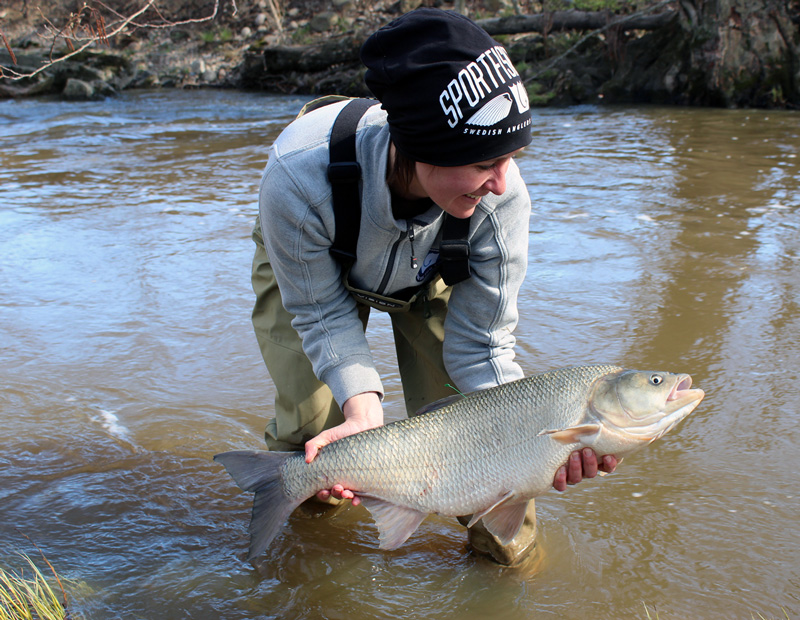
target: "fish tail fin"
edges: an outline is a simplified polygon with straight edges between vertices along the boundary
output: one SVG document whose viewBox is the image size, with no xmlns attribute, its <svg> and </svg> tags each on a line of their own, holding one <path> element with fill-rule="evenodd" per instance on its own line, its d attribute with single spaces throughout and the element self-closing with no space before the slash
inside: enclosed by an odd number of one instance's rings
<svg viewBox="0 0 800 620">
<path fill-rule="evenodd" d="M 223 464 L 238 486 L 245 491 L 255 492 L 251 521 L 249 526 L 250 544 L 248 556 L 249 560 L 263 553 L 278 533 L 290 515 L 306 498 L 291 498 L 284 493 L 281 467 L 286 460 L 295 454 L 290 452 L 244 451 L 232 451 L 215 455 L 214 460 Z"/>
</svg>

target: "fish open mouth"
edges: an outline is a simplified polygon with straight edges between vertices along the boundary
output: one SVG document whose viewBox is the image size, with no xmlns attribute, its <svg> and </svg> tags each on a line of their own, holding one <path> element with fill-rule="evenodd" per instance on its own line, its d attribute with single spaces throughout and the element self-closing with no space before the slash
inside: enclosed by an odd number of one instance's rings
<svg viewBox="0 0 800 620">
<path fill-rule="evenodd" d="M 660 428 L 654 433 L 651 442 L 662 436 L 669 431 L 680 421 L 691 413 L 705 396 L 704 391 L 696 388 L 692 389 L 692 378 L 687 374 L 679 375 L 675 385 L 668 396 L 666 402 L 665 415 L 659 424 Z"/>
<path fill-rule="evenodd" d="M 672 401 L 680 399 L 688 395 L 684 393 L 690 390 L 692 383 L 691 375 L 685 374 L 680 376 L 676 384 L 668 396 L 666 401 Z"/>
</svg>

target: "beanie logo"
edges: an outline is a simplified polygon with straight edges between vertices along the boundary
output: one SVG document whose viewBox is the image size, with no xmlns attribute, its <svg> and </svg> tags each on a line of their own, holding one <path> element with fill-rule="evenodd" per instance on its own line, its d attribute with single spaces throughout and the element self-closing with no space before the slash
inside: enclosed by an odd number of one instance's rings
<svg viewBox="0 0 800 620">
<path fill-rule="evenodd" d="M 517 110 L 521 115 L 529 109 L 528 97 L 524 86 L 505 49 L 501 46 L 495 46 L 485 51 L 459 71 L 458 75 L 448 83 L 439 96 L 439 103 L 451 128 L 456 128 L 464 117 L 464 111 L 482 106 L 465 121 L 466 125 L 488 127 L 499 123 L 510 115 L 513 104 L 516 103 Z M 498 95 L 497 91 L 502 89 L 506 91 Z M 489 101 L 482 104 L 488 97 L 492 97 Z"/>
<path fill-rule="evenodd" d="M 511 109 L 512 103 L 511 96 L 507 93 L 503 93 L 490 101 L 471 117 L 466 121 L 466 125 L 486 126 L 491 126 L 501 121 L 508 116 Z"/>
</svg>

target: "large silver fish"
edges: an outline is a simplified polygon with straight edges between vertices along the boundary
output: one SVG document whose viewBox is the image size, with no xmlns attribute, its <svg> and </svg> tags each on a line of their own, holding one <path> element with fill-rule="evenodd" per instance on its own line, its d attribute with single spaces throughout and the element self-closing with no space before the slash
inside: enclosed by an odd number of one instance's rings
<svg viewBox="0 0 800 620">
<path fill-rule="evenodd" d="M 567 461 L 570 452 L 589 446 L 600 456 L 607 454 L 623 457 L 661 437 L 695 409 L 704 396 L 702 389 L 691 389 L 692 379 L 688 374 L 626 370 L 609 364 L 558 369 L 438 403 L 428 412 L 341 439 L 324 447 L 310 465 L 299 452 L 235 451 L 215 455 L 214 459 L 222 463 L 242 490 L 255 492 L 251 524 L 249 558 L 259 555 L 269 545 L 294 509 L 307 499 L 337 483 L 357 493 L 379 527 L 380 548 L 395 549 L 407 540 L 429 513 L 451 516 L 473 515 L 469 526 L 481 519 L 489 531 L 506 543 L 512 539 L 522 525 L 528 500 L 550 490 L 556 470 Z"/>
</svg>

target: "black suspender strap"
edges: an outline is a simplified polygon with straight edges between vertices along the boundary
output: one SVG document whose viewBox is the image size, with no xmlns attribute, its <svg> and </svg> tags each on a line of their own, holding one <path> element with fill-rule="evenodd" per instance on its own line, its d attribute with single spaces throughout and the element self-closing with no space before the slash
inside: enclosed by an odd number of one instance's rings
<svg viewBox="0 0 800 620">
<path fill-rule="evenodd" d="M 375 100 L 361 99 L 352 99 L 339 113 L 332 128 L 329 147 L 330 161 L 327 171 L 327 175 L 332 187 L 332 197 L 335 221 L 335 238 L 329 251 L 335 259 L 346 266 L 350 266 L 355 262 L 357 243 L 360 227 L 361 208 L 359 182 L 361 177 L 361 168 L 356 157 L 356 129 L 359 121 L 368 108 L 376 104 Z"/>
<path fill-rule="evenodd" d="M 470 246 L 468 238 L 470 218 L 456 218 L 446 213 L 443 225 L 439 256 L 440 274 L 445 283 L 450 286 L 465 280 L 471 276 L 471 272 L 469 260 L 470 254 Z"/>
<path fill-rule="evenodd" d="M 361 167 L 356 158 L 356 129 L 359 121 L 368 108 L 376 105 L 377 101 L 366 99 L 352 99 L 339 113 L 331 130 L 327 175 L 332 188 L 332 198 L 335 222 L 335 237 L 329 252 L 343 267 L 350 267 L 356 261 L 357 243 L 360 230 L 361 206 L 359 182 L 361 178 Z M 470 248 L 468 237 L 470 220 L 445 215 L 441 240 L 439 261 L 440 273 L 445 283 L 449 286 L 470 278 L 471 273 L 469 262 Z"/>
</svg>

